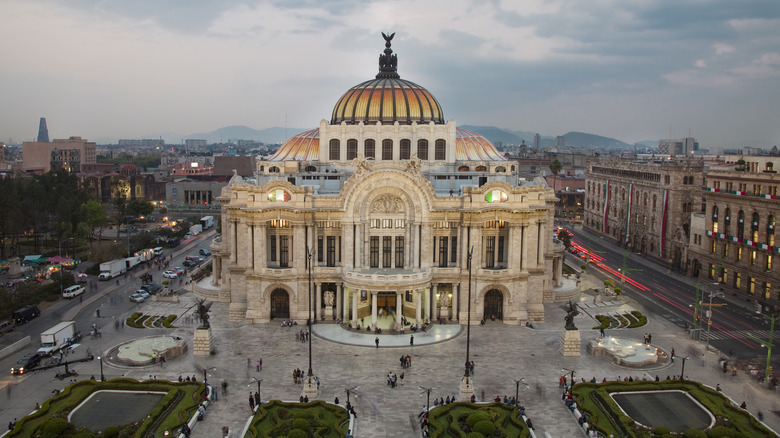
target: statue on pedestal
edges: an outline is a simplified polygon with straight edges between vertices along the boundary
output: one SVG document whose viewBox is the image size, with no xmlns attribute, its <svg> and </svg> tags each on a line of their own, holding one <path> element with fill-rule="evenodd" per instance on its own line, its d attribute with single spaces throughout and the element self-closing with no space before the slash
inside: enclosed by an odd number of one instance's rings
<svg viewBox="0 0 780 438">
<path fill-rule="evenodd" d="M 565 318 L 565 329 L 568 330 L 577 330 L 577 329 L 573 321 L 574 317 L 580 313 L 577 309 L 577 304 L 569 301 L 567 308 L 566 307 L 567 314 Z"/>
<path fill-rule="evenodd" d="M 206 299 L 202 300 L 198 300 L 198 312 L 201 323 L 201 326 L 198 328 L 207 329 L 211 327 L 208 321 L 209 317 L 208 313 L 211 306 L 211 303 L 207 305 L 205 303 Z"/>
</svg>

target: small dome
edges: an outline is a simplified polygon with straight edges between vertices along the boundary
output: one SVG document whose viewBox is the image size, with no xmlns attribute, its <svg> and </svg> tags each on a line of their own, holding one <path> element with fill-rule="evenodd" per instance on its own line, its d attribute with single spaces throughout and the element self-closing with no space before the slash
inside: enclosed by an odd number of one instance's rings
<svg viewBox="0 0 780 438">
<path fill-rule="evenodd" d="M 432 122 L 439 124 L 444 124 L 444 118 L 442 108 L 433 95 L 424 88 L 412 82 L 401 79 L 397 72 L 397 55 L 392 53 L 391 42 L 394 34 L 389 35 L 382 34 L 386 41 L 384 53 L 379 57 L 379 71 L 375 79 L 364 82 L 353 87 L 344 94 L 335 105 L 330 123 L 334 126 L 343 122 L 349 124 L 374 124 L 378 122 L 385 124 L 393 124 L 397 121 L 401 124 L 425 124 Z"/>
</svg>

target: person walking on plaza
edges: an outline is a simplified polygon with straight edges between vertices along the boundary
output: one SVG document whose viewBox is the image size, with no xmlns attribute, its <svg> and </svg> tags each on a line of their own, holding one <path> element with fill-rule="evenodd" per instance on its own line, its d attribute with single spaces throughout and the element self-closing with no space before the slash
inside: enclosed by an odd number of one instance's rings
<svg viewBox="0 0 780 438">
<path fill-rule="evenodd" d="M 259 392 L 256 391 L 254 394 L 255 404 L 256 406 L 260 406 L 261 405 L 261 401 Z"/>
<path fill-rule="evenodd" d="M 254 411 L 255 403 L 254 397 L 252 393 L 250 391 L 249 396 L 249 400 L 250 410 Z"/>
<path fill-rule="evenodd" d="M 410 346 L 413 346 L 414 344 L 414 335 L 411 335 L 410 338 Z"/>
<path fill-rule="evenodd" d="M 379 340 L 378 335 L 375 339 L 375 344 L 377 349 L 379 346 Z"/>
</svg>

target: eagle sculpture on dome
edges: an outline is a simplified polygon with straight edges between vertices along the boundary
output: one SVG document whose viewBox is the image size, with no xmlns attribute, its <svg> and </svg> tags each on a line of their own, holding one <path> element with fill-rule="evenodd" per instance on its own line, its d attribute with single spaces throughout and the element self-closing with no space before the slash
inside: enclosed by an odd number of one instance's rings
<svg viewBox="0 0 780 438">
<path fill-rule="evenodd" d="M 390 75 L 387 77 L 397 77 L 397 55 L 392 53 L 391 42 L 395 34 L 395 33 L 388 35 L 383 32 L 381 33 L 385 41 L 385 46 L 384 53 L 379 56 L 379 64 L 380 76 L 384 73 Z"/>
</svg>

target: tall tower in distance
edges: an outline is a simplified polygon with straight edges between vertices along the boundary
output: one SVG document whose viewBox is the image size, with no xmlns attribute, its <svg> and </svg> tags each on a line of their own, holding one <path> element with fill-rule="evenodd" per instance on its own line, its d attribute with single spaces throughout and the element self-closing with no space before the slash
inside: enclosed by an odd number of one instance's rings
<svg viewBox="0 0 780 438">
<path fill-rule="evenodd" d="M 39 125 L 39 129 L 38 133 L 37 142 L 49 142 L 49 136 L 45 117 L 41 117 L 40 120 Z"/>
</svg>

